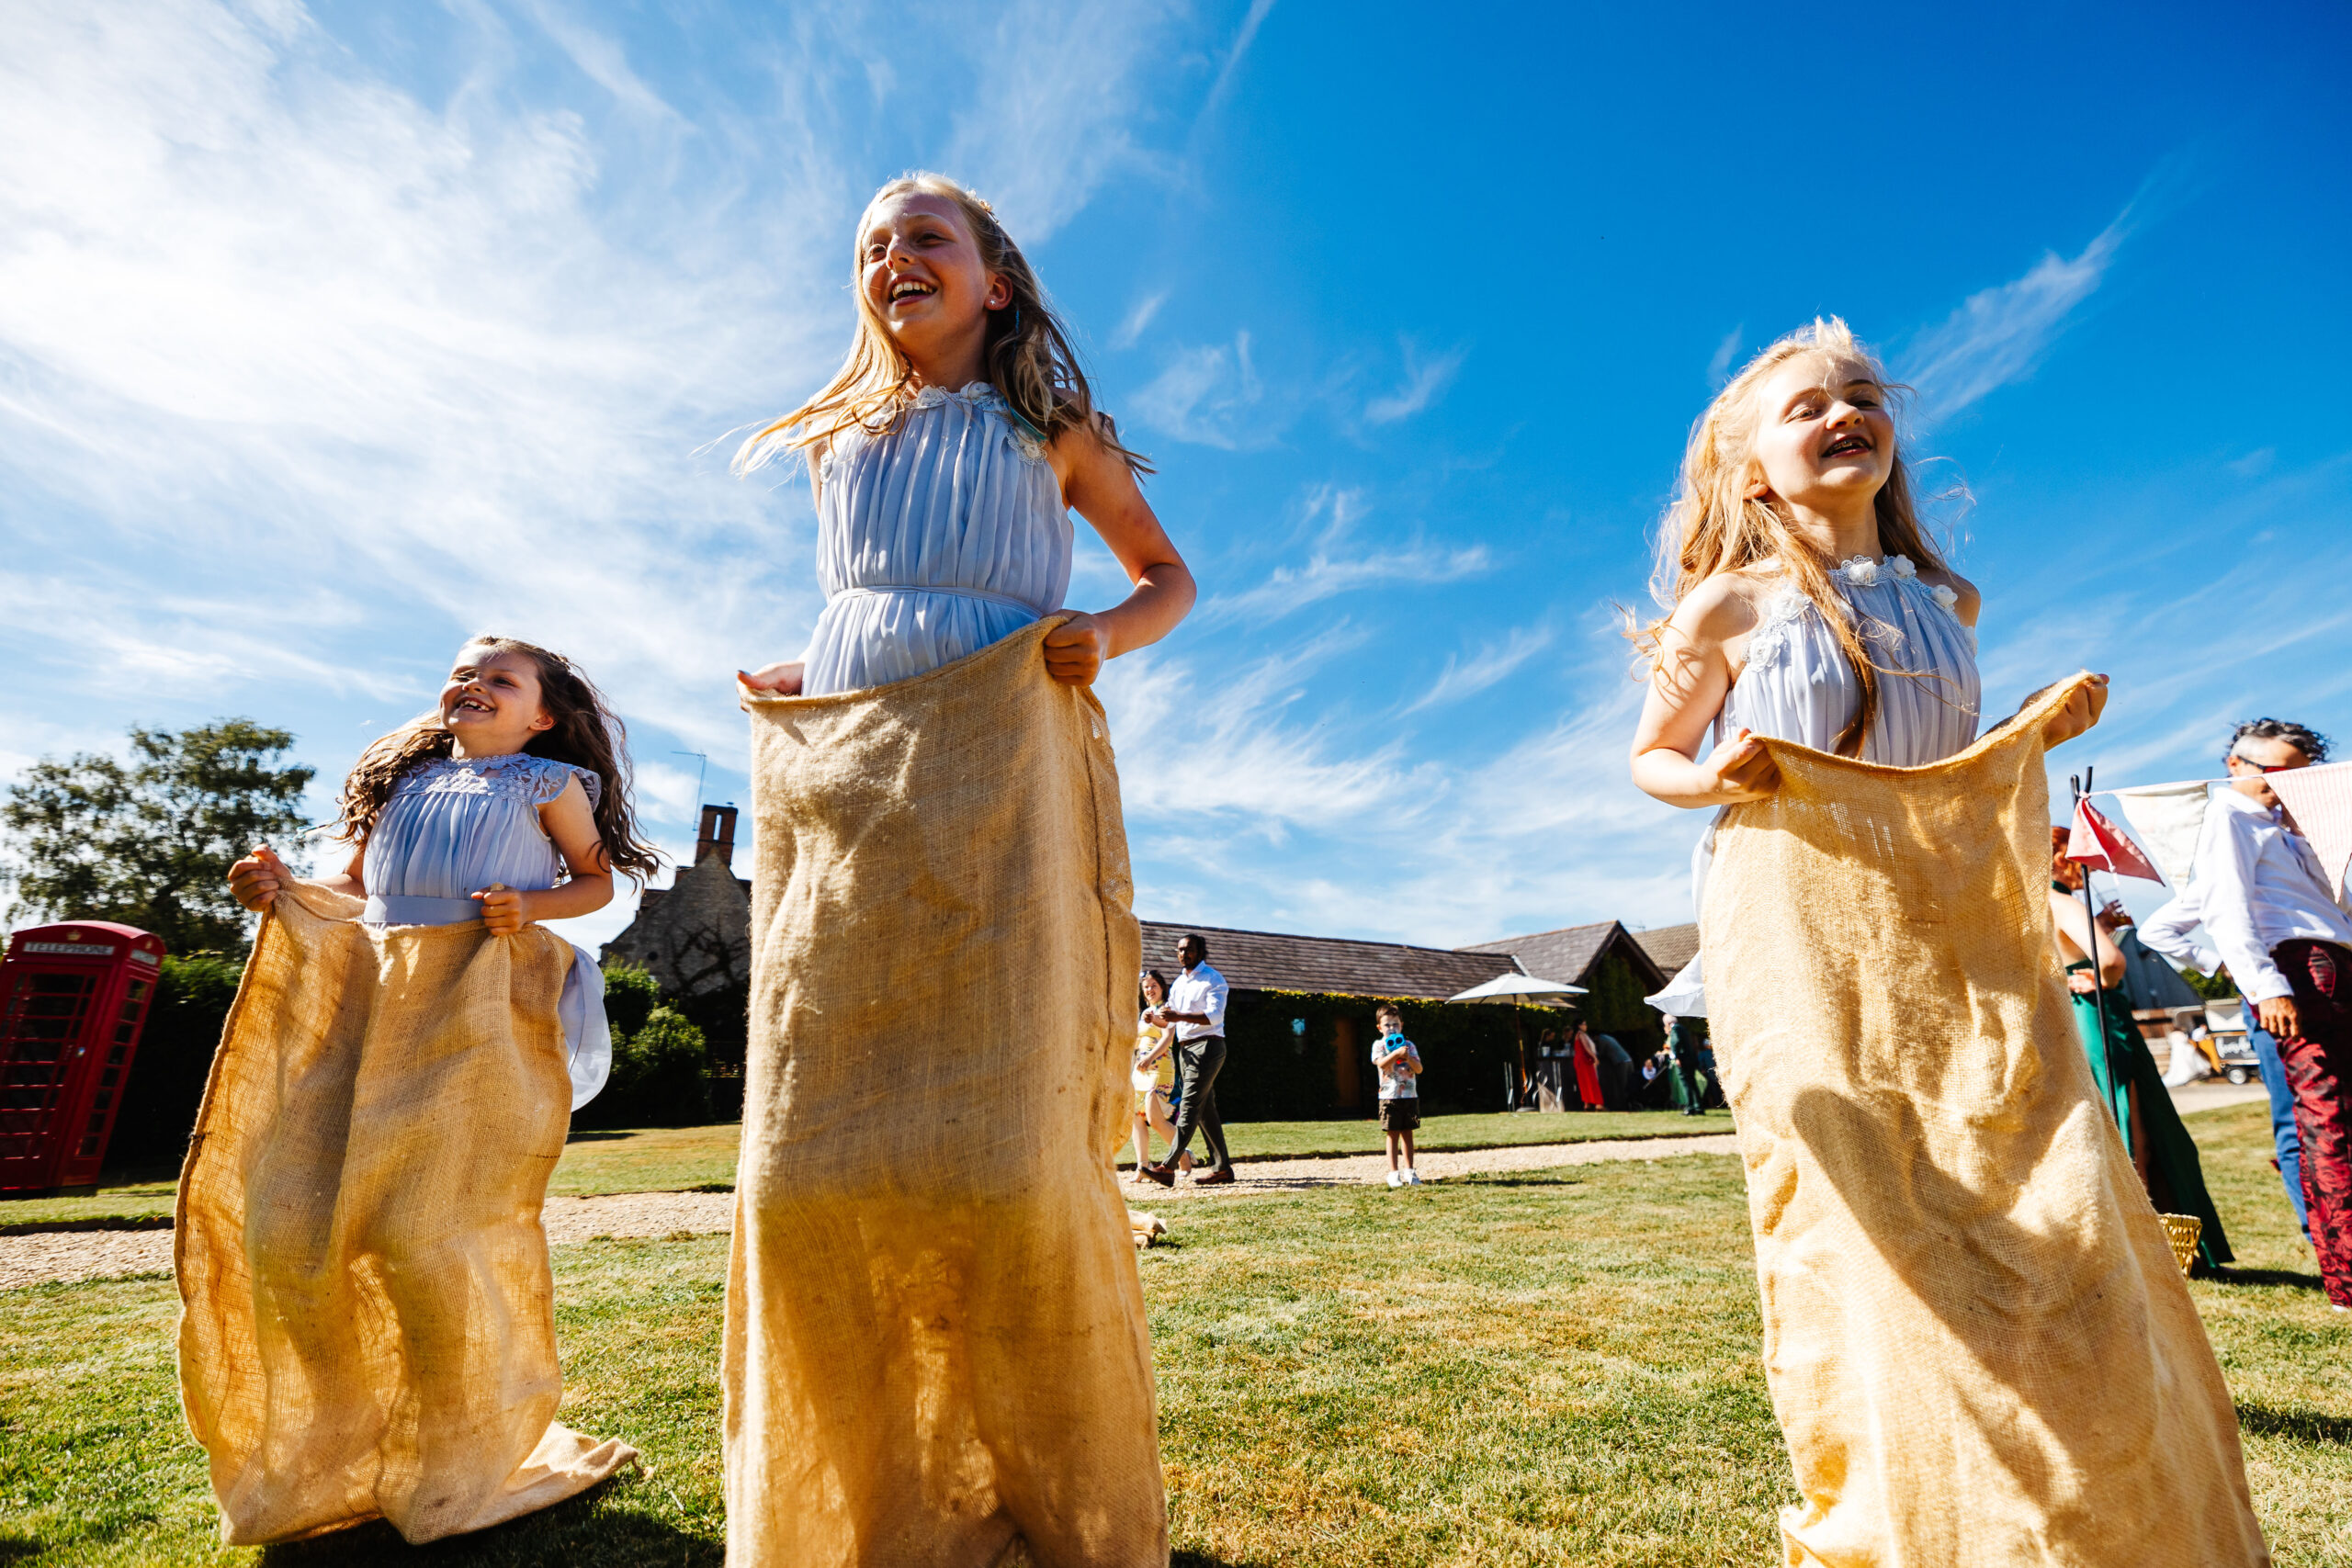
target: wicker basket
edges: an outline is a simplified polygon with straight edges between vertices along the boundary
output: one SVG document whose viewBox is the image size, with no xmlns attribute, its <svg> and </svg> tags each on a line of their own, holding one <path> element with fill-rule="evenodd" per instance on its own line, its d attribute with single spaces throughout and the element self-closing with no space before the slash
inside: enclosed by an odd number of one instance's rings
<svg viewBox="0 0 2352 1568">
<path fill-rule="evenodd" d="M 2198 1245 L 2201 1233 L 2201 1221 L 2199 1217 L 2170 1214 L 2160 1215 L 2172 1252 L 2184 1275 L 2190 1273 L 2196 1260 Z"/>
</svg>

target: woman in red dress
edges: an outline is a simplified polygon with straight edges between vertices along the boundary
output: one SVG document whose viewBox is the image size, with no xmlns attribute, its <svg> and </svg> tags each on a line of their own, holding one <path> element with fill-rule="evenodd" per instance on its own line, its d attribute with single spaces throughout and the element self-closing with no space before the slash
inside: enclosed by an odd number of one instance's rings
<svg viewBox="0 0 2352 1568">
<path fill-rule="evenodd" d="M 1599 1077 L 1597 1048 L 1583 1022 L 1578 1022 L 1573 1043 L 1573 1063 L 1579 1098 L 1586 1111 L 1602 1110 L 1605 1103 Z"/>
</svg>

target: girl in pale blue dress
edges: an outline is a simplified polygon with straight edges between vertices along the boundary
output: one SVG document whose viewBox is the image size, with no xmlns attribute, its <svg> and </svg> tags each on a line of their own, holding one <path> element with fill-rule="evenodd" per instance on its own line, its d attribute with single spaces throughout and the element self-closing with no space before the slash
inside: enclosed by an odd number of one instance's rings
<svg viewBox="0 0 2352 1568">
<path fill-rule="evenodd" d="M 1630 766 L 1636 785 L 1674 806 L 1713 809 L 1772 796 L 1781 778 L 1760 735 L 1892 767 L 1922 767 L 1965 750 L 1978 735 L 1981 687 L 1974 657 L 1977 592 L 1948 568 L 1918 523 L 1883 371 L 1840 321 L 1826 320 L 1781 339 L 1734 378 L 1694 427 L 1661 539 L 1657 596 L 1670 613 L 1639 637 L 1653 669 Z M 1800 1489 L 1809 1501 L 1782 1513 L 1783 1547 L 1790 1563 L 1909 1559 L 1907 1541 L 1880 1540 L 1868 1500 L 1877 1475 L 1939 1475 L 1948 1453 L 1909 1428 L 1883 1432 L 1879 1450 L 1823 1458 L 1819 1446 L 1792 1450 Z M 1739 1039 L 1717 1042 L 1736 1118 L 1745 1100 L 1768 1107 L 1837 1097 L 1835 1084 L 1806 1086 L 1804 1057 L 1773 1053 L 1769 1030 L 1746 1055 Z M 1869 1299 L 1821 1303 L 1809 1278 L 1789 1269 L 1761 1279 L 1770 1323 L 1844 1313 L 1840 1354 L 1864 1365 L 1884 1347 L 1871 1341 L 1883 1315 Z M 2093 679 L 2043 726 L 2047 746 L 2088 728 L 2104 703 L 2103 678 Z M 1652 1002 L 1677 1016 L 1705 1012 L 1696 961 Z M 1750 1147 L 1751 1204 L 1758 1235 L 1789 1192 L 1755 1175 L 1763 1157 Z M 1847 1123 L 1834 1120 L 1758 1134 L 1834 1142 Z M 1916 1181 L 1912 1149 L 1879 1149 L 1892 1184 Z M 1767 1361 L 1777 1400 L 1790 1338 L 1768 1334 Z M 1702 937 L 1712 829 L 1694 860 Z M 1905 976 L 1865 976 L 1861 983 L 1899 991 Z M 1808 1420 L 1809 1412 L 1781 1410 L 1784 1425 Z M 1847 1492 L 1867 1500 L 1840 1512 Z"/>
<path fill-rule="evenodd" d="M 1152 1564 L 1168 1561 L 1164 1491 L 1148 1404 L 1148 1346 L 1103 1378 L 1113 1393 L 1035 1430 L 1006 1415 L 1029 1396 L 1003 1381 L 1004 1345 L 967 1361 L 957 1346 L 988 1280 L 1028 1272 L 1032 1252 L 1058 1260 L 1023 1279 L 1024 1317 L 1041 1326 L 1028 1379 L 1098 1375 L 1100 1339 L 1071 1368 L 1050 1361 L 1071 1344 L 1043 1325 L 1082 1318 L 1123 1337 L 1143 1326 L 1070 1259 L 1093 1256 L 1105 1238 L 1067 1232 L 1059 1198 L 1034 1224 L 1004 1216 L 993 1191 L 1003 1172 L 948 1144 L 937 1171 L 897 1169 L 888 1154 L 842 1154 L 872 1122 L 932 1117 L 975 1126 L 1057 1125 L 1034 1104 L 1043 1087 L 1029 1071 L 997 1073 L 983 1090 L 931 1098 L 919 1042 L 841 1036 L 899 1067 L 902 1092 L 845 1096 L 802 1083 L 783 1023 L 755 1016 L 749 1081 L 797 1086 L 748 1098 L 725 1375 L 729 1562 L 741 1568 L 825 1560 L 993 1561 L 1015 1535 L 1039 1563 Z M 854 243 L 857 336 L 834 381 L 744 444 L 740 470 L 785 457 L 807 462 L 818 508 L 817 568 L 827 603 L 800 657 L 740 674 L 748 705 L 786 724 L 795 697 L 872 696 L 810 706 L 917 725 L 925 703 L 892 704 L 888 688 L 977 655 L 1037 623 L 1044 674 L 1069 686 L 1091 685 L 1106 660 L 1164 637 L 1192 605 L 1193 581 L 1137 486 L 1144 467 L 1101 411 L 1030 266 L 984 201 L 935 175 L 888 184 L 862 215 Z M 829 1178 L 852 1192 L 919 1189 L 967 1196 L 945 1203 L 918 1296 L 883 1235 L 853 1239 L 863 1209 L 849 1201 L 825 1222 L 863 1261 L 843 1266 L 867 1286 L 808 1290 L 810 1207 L 797 1197 L 795 1139 L 820 1126 L 846 1169 Z M 903 961 L 1019 986 L 1059 934 L 1026 931 L 990 909 L 980 923 L 999 952 L 950 942 Z M 1067 611 L 1075 510 L 1097 531 L 1134 586 L 1122 602 L 1098 613 Z M 793 864 L 792 884 L 836 889 L 921 885 L 922 867 L 890 877 L 808 858 L 864 852 L 821 834 Z M 799 974 L 776 981 L 755 955 L 754 998 L 791 991 L 790 1014 L 852 1018 L 868 1000 Z M 910 896 L 892 891 L 888 908 L 828 911 L 844 943 L 898 928 Z M 1058 842 L 990 844 L 1002 864 L 1056 866 Z M 1054 1042 L 1032 1065 L 1085 1033 L 1068 1015 L 1040 1021 L 1032 1035 Z M 831 1348 L 855 1343 L 871 1358 L 834 1381 Z M 1104 733 L 1091 698 L 1064 707 L 1097 743 Z M 972 795 L 1024 789 L 1023 777 L 969 778 Z M 939 679 L 927 701 L 980 695 L 969 682 Z M 793 952 L 788 918 L 777 917 L 763 953 Z M 1085 1153 L 1115 1205 L 1107 1148 Z M 1018 1043 L 1003 1038 L 963 1040 L 958 1050 L 993 1052 Z M 1109 912 L 1093 887 L 1065 907 Z M 828 1443 L 836 1418 L 856 1427 L 854 1440 Z M 1075 819 L 1042 830 L 1101 831 Z"/>
<path fill-rule="evenodd" d="M 348 946 L 309 947 L 266 930 L 238 1005 L 271 988 L 364 1027 L 329 1030 L 276 1063 L 262 1059 L 278 1037 L 246 1035 L 232 1019 L 184 1181 L 180 1284 L 187 1306 L 180 1367 L 191 1428 L 209 1450 L 228 1540 L 257 1545 L 384 1517 L 413 1543 L 485 1527 L 587 1490 L 634 1457 L 627 1444 L 588 1438 L 551 1418 L 561 1404 L 551 1283 L 539 1212 L 569 1113 L 599 1090 L 611 1059 L 599 970 L 574 946 L 551 1020 L 545 1010 L 556 947 L 524 936 L 536 922 L 586 914 L 610 901 L 616 870 L 641 880 L 656 860 L 631 820 L 621 728 L 593 685 L 563 657 L 512 639 L 477 638 L 460 649 L 435 708 L 369 746 L 343 788 L 339 826 L 356 847 L 345 869 L 294 892 L 292 873 L 266 848 L 232 868 L 232 892 L 255 911 L 288 898 L 290 922 L 333 925 L 312 887 L 375 930 L 355 963 Z M 466 953 L 463 988 L 436 992 L 430 953 Z M 560 1101 L 550 1072 L 558 1021 L 571 1093 Z M 481 942 L 397 928 L 481 925 Z M 343 1326 L 360 1318 L 388 1332 L 371 1343 Z M 285 975 L 288 953 L 319 953 Z"/>
<path fill-rule="evenodd" d="M 1107 611 L 1070 613 L 1044 640 L 1048 674 L 1070 684 L 1091 684 L 1105 660 L 1159 639 L 1184 616 L 1195 594 L 1190 573 L 1137 487 L 1148 468 L 1093 402 L 1088 381 L 1029 265 L 985 202 L 940 175 L 895 180 L 876 194 L 857 231 L 858 334 L 842 369 L 820 393 L 752 435 L 736 458 L 739 472 L 789 456 L 808 462 L 818 503 L 818 575 L 828 600 L 802 655 L 738 675 L 752 691 L 819 696 L 899 682 L 969 655 L 1062 608 L 1071 570 L 1073 508 L 1097 530 L 1135 586 L 1124 602 Z"/>
<path fill-rule="evenodd" d="M 341 827 L 357 844 L 345 873 L 317 882 L 367 899 L 362 920 L 379 926 L 483 923 L 496 935 L 537 922 L 590 913 L 610 901 L 616 870 L 640 880 L 658 863 L 653 849 L 638 838 L 628 800 L 621 727 L 594 688 L 561 656 L 513 639 L 478 638 L 462 649 L 436 710 L 381 739 L 366 751 L 345 786 Z M 597 960 L 578 945 L 560 1005 L 574 1111 L 599 1092 L 609 1071 L 611 1046 Z M 291 874 L 266 849 L 232 869 L 231 886 L 248 908 L 263 909 Z"/>
</svg>

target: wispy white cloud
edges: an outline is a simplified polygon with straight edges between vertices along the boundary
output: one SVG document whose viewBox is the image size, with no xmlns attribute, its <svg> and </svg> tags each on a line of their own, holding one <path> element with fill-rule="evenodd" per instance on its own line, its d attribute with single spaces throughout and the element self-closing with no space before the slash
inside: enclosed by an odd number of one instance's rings
<svg viewBox="0 0 2352 1568">
<path fill-rule="evenodd" d="M 1305 691 L 1315 669 L 1353 651 L 1350 637 L 1327 637 L 1206 686 L 1183 661 L 1120 661 L 1104 679 L 1146 916 L 1453 945 L 1605 917 L 1659 924 L 1689 919 L 1688 858 L 1703 821 L 1642 796 L 1626 776 L 1625 748 L 1642 688 L 1624 679 L 1613 632 L 1597 636 L 1568 709 L 1490 753 L 1414 761 L 1396 741 L 1349 745 L 1378 729 L 1338 722 Z"/>
<path fill-rule="evenodd" d="M 1970 297 L 1946 321 L 1919 334 L 1902 356 L 1902 378 L 1917 389 L 1928 417 L 1949 416 L 1968 408 L 1999 388 L 2030 376 L 2072 314 L 2100 285 L 2126 233 L 2129 207 L 2071 259 L 2049 252 L 2021 277 Z"/>
<path fill-rule="evenodd" d="M 583 74 L 605 89 L 617 102 L 633 112 L 652 119 L 682 123 L 682 117 L 633 71 L 621 46 L 551 0 L 529 0 L 528 10 L 534 20 L 551 38 Z"/>
<path fill-rule="evenodd" d="M 1155 378 L 1131 396 L 1130 404 L 1139 421 L 1181 441 L 1229 450 L 1261 446 L 1274 437 L 1259 415 L 1264 390 L 1251 361 L 1250 333 L 1238 332 L 1232 344 L 1196 346 L 1180 352 Z"/>
<path fill-rule="evenodd" d="M 1422 360 L 1411 344 L 1404 345 L 1405 379 L 1395 391 L 1371 400 L 1363 411 L 1366 423 L 1378 425 L 1396 423 L 1426 410 L 1453 378 L 1466 355 L 1465 349 L 1456 349 L 1430 360 Z"/>
<path fill-rule="evenodd" d="M 1121 350 L 1130 348 L 1139 340 L 1168 298 L 1168 292 L 1162 288 L 1144 296 L 1132 306 L 1109 340 L 1112 348 Z"/>
<path fill-rule="evenodd" d="M 1710 356 L 1706 372 L 1707 384 L 1711 393 L 1721 389 L 1729 380 L 1733 359 L 1745 343 L 1745 325 L 1744 321 L 1724 335 Z"/>
<path fill-rule="evenodd" d="M 1221 106 L 1229 95 L 1236 73 L 1267 17 L 1274 7 L 1275 0 L 1251 0 L 1248 10 L 1231 45 L 1220 65 L 1202 111 L 1204 118 Z"/>
<path fill-rule="evenodd" d="M 1351 557 L 1336 556 L 1317 549 L 1302 567 L 1279 566 L 1257 584 L 1231 594 L 1212 596 L 1195 614 L 1206 622 L 1219 622 L 1237 617 L 1257 620 L 1279 618 L 1350 592 L 1400 582 L 1432 584 L 1457 581 L 1488 571 L 1492 558 L 1484 544 L 1451 548 L 1415 544 Z"/>
<path fill-rule="evenodd" d="M 1420 695 L 1401 709 L 1405 715 L 1456 702 L 1485 691 L 1508 678 L 1554 642 L 1555 637 L 1549 627 L 1514 627 L 1501 643 L 1487 643 L 1466 660 L 1450 654 L 1442 671 Z"/>
<path fill-rule="evenodd" d="M 1145 158 L 1133 131 L 1144 84 L 1182 11 L 1170 0 L 1014 0 L 988 9 L 985 31 L 975 25 L 957 42 L 971 61 L 975 86 L 949 143 L 947 163 L 985 192 L 1023 245 L 1035 245 L 1054 233 L 1084 206 L 1105 179 Z M 941 9 L 933 15 L 943 19 L 959 13 Z"/>
</svg>

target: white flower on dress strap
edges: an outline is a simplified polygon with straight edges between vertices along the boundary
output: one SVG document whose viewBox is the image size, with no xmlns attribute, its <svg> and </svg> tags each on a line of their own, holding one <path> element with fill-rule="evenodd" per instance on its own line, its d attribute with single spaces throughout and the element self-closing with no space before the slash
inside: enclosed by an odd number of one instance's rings
<svg viewBox="0 0 2352 1568">
<path fill-rule="evenodd" d="M 1838 573 L 1855 586 L 1865 587 L 1874 585 L 1878 581 L 1880 573 L 1880 563 L 1865 556 L 1858 556 L 1849 559 L 1837 569 Z"/>
<path fill-rule="evenodd" d="M 1958 597 L 1955 590 L 1947 585 L 1939 584 L 1931 588 L 1931 594 L 1936 604 L 1946 612 L 1954 612 Z"/>
<path fill-rule="evenodd" d="M 1746 649 L 1746 668 L 1758 670 L 1771 667 L 1787 649 L 1791 630 L 1812 605 L 1810 600 L 1792 587 L 1784 590 L 1768 601 L 1758 625 L 1750 634 Z"/>
<path fill-rule="evenodd" d="M 1901 579 L 1911 580 L 1917 578 L 1917 567 L 1906 556 L 1894 555 L 1888 558 L 1885 564 Z"/>
</svg>

